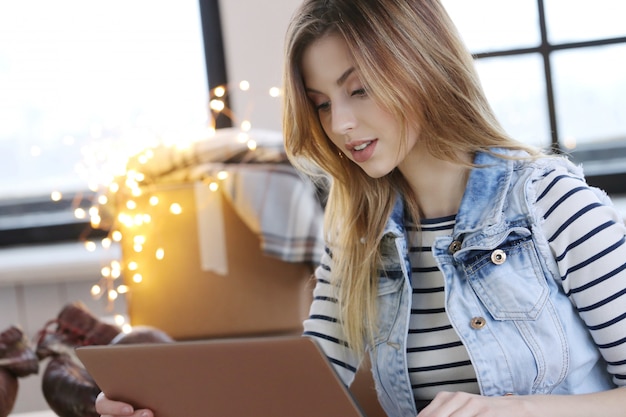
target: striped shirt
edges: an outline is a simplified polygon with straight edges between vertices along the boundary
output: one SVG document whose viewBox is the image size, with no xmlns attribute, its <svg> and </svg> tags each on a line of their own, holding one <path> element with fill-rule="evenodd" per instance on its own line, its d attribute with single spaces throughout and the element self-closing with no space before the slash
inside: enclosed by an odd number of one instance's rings
<svg viewBox="0 0 626 417">
<path fill-rule="evenodd" d="M 409 256 L 412 267 L 412 304 L 407 343 L 407 361 L 409 374 L 416 399 L 432 399 L 440 390 L 479 393 L 476 376 L 466 349 L 450 323 L 444 307 L 444 279 L 432 254 L 432 246 L 437 236 L 451 235 L 455 224 L 454 216 L 442 218 L 422 220 L 420 233 L 415 225 L 407 225 L 409 244 Z"/>
<path fill-rule="evenodd" d="M 535 209 L 541 221 L 541 227 L 557 262 L 564 291 L 578 310 L 605 360 L 616 384 L 626 387 L 626 229 L 618 211 L 602 203 L 602 199 L 579 178 L 553 171 L 534 183 L 536 195 Z M 432 243 L 437 236 L 450 235 L 454 226 L 454 216 L 444 218 L 423 220 L 421 224 L 422 232 L 418 235 L 415 227 L 408 226 L 413 289 L 413 299 L 407 343 L 408 370 L 416 399 L 432 399 L 437 392 L 444 390 L 478 392 L 476 377 L 467 352 L 456 333 L 452 328 L 445 312 L 442 274 L 438 269 L 431 251 Z M 322 320 L 324 324 L 317 323 L 313 328 L 325 351 L 346 382 L 350 380 L 359 364 L 346 346 L 337 319 L 337 308 L 330 282 L 319 277 L 312 309 L 315 314 L 310 320 Z M 324 257 L 322 265 L 323 275 L 329 271 L 329 257 Z"/>
</svg>

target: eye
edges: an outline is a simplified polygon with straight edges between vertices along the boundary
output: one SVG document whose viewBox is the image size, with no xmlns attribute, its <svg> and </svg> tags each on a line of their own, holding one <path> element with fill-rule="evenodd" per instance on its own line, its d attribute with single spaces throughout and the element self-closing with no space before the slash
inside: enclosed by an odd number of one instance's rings
<svg viewBox="0 0 626 417">
<path fill-rule="evenodd" d="M 352 90 L 351 96 L 356 97 L 363 97 L 367 95 L 367 90 L 364 88 L 360 88 L 353 91 Z"/>
<path fill-rule="evenodd" d="M 328 111 L 330 108 L 330 103 L 331 102 L 328 101 L 318 104 L 315 105 L 315 109 L 317 112 L 321 112 Z"/>
</svg>

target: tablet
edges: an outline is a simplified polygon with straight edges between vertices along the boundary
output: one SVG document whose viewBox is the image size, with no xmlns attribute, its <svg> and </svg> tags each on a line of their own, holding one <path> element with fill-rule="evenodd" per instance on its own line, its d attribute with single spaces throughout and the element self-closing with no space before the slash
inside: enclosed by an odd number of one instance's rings
<svg viewBox="0 0 626 417">
<path fill-rule="evenodd" d="M 76 354 L 100 388 L 109 398 L 126 402 L 138 408 L 148 408 L 154 411 L 156 417 L 357 417 L 365 416 L 315 341 L 311 338 L 298 336 L 281 336 L 188 341 L 164 343 L 85 346 L 76 349 Z"/>
</svg>

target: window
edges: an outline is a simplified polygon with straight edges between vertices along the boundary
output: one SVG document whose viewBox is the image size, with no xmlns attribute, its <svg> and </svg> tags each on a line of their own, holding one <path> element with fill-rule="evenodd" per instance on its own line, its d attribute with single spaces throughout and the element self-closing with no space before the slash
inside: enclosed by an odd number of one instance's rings
<svg viewBox="0 0 626 417">
<path fill-rule="evenodd" d="M 184 134 L 184 129 L 206 125 L 209 116 L 207 107 L 208 91 L 201 5 L 197 0 L 181 0 L 166 2 L 146 0 L 96 2 L 79 0 L 27 0 L 0 3 L 0 172 L 0 246 L 77 238 L 84 232 L 86 220 L 77 219 L 73 211 L 90 208 L 96 185 L 108 183 L 108 176 L 115 172 L 116 155 L 122 159 L 163 136 Z"/>
<path fill-rule="evenodd" d="M 505 129 L 513 136 L 526 142 L 569 154 L 575 162 L 583 163 L 589 182 L 613 193 L 626 193 L 626 28 L 621 21 L 626 12 L 626 4 L 621 0 L 601 0 L 591 3 L 581 0 L 517 0 L 513 3 L 496 0 L 442 0 L 469 48 L 476 58 L 476 64 L 488 98 Z"/>
</svg>

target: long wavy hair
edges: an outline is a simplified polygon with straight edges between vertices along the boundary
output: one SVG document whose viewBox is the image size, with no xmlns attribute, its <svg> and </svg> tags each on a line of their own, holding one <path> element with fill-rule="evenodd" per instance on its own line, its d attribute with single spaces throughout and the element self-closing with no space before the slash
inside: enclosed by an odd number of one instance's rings
<svg viewBox="0 0 626 417">
<path fill-rule="evenodd" d="M 458 155 L 499 147 L 535 151 L 508 137 L 497 121 L 486 99 L 475 70 L 472 56 L 467 50 L 446 11 L 437 0 L 305 0 L 294 16 L 288 29 L 285 46 L 283 129 L 287 154 L 294 165 L 312 176 L 318 175 L 320 169 L 331 178 L 325 218 L 325 235 L 333 257 L 333 279 L 336 285 L 341 314 L 340 320 L 345 330 L 347 342 L 360 354 L 376 333 L 376 293 L 378 277 L 380 239 L 398 193 L 404 198 L 407 209 L 415 222 L 419 224 L 419 212 L 416 200 L 405 179 L 397 169 L 380 178 L 371 178 L 358 166 L 340 154 L 323 130 L 313 104 L 307 97 L 302 74 L 302 57 L 307 48 L 318 39 L 330 34 L 339 35 L 345 42 L 360 76 L 368 86 L 368 94 L 383 108 L 393 114 L 402 127 L 405 139 L 408 127 L 420 127 L 420 139 L 434 157 L 466 165 Z"/>
</svg>

